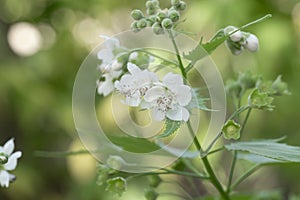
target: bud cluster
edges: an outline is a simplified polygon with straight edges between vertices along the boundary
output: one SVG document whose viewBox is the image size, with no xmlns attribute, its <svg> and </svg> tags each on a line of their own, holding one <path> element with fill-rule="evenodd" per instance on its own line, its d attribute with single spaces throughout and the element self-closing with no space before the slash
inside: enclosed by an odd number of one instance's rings
<svg viewBox="0 0 300 200">
<path fill-rule="evenodd" d="M 131 17 L 135 20 L 131 25 L 131 29 L 135 32 L 137 32 L 147 27 L 152 27 L 154 33 L 157 34 L 162 34 L 164 33 L 166 29 L 170 29 L 174 27 L 174 23 L 177 22 L 180 18 L 180 12 L 184 10 L 185 10 L 186 6 L 185 2 L 181 0 L 171 0 L 171 8 L 161 9 L 159 4 L 159 0 L 148 0 L 146 3 L 146 11 L 147 15 L 144 15 L 142 11 L 137 9 L 133 10 L 131 13 Z"/>
<path fill-rule="evenodd" d="M 233 26 L 226 26 L 228 27 L 224 28 L 224 33 L 225 35 L 229 35 L 229 37 L 226 41 L 226 45 L 231 52 L 232 54 L 237 55 L 241 54 L 244 49 L 246 49 L 250 51 L 251 52 L 256 52 L 259 48 L 259 41 L 257 37 L 255 35 L 248 32 L 244 32 Z"/>
</svg>

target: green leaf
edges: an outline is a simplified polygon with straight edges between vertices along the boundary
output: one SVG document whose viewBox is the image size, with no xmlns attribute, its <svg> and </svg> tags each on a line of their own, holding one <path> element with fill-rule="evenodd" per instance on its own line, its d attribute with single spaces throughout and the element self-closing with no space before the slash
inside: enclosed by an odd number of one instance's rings
<svg viewBox="0 0 300 200">
<path fill-rule="evenodd" d="M 300 147 L 296 146 L 291 146 L 286 144 L 280 143 L 278 143 L 282 138 L 278 139 L 268 140 L 264 140 L 245 142 L 237 142 L 226 145 L 225 144 L 225 149 L 233 151 L 235 150 L 237 151 L 241 151 L 250 153 L 264 157 L 273 159 L 278 161 L 285 162 L 300 162 Z M 261 162 L 265 162 L 268 160 L 261 160 Z M 258 158 L 254 158 L 257 160 L 258 162 Z"/>
<path fill-rule="evenodd" d="M 202 44 L 202 39 L 196 47 L 196 48 L 191 51 L 187 54 L 184 54 L 184 57 L 189 60 L 195 63 L 199 60 L 206 56 L 210 54 L 227 39 L 228 39 L 230 35 L 225 35 L 223 29 L 220 29 L 210 41 L 204 44 Z"/>
<path fill-rule="evenodd" d="M 161 148 L 154 143 L 148 140 L 149 139 L 131 137 L 123 136 L 107 136 L 111 142 L 118 146 L 119 147 L 127 151 L 137 153 L 147 153 L 155 151 Z"/>
<path fill-rule="evenodd" d="M 166 119 L 165 122 L 164 126 L 165 126 L 164 130 L 163 130 L 162 134 L 159 135 L 158 138 L 162 138 L 170 136 L 176 132 L 180 127 L 182 122 L 180 121 L 176 121 L 168 119 Z"/>
<path fill-rule="evenodd" d="M 237 154 L 237 158 L 240 159 L 250 161 L 250 162 L 263 165 L 264 164 L 268 164 L 283 163 L 284 161 L 266 157 L 265 156 L 261 156 L 256 154 L 240 152 Z"/>
<path fill-rule="evenodd" d="M 190 102 L 186 107 L 188 110 L 194 109 L 192 108 L 196 108 L 204 111 L 214 111 L 211 109 L 207 108 L 206 103 L 209 99 L 210 98 L 203 98 L 200 93 L 201 88 L 193 88 L 192 93 L 192 98 Z"/>
</svg>

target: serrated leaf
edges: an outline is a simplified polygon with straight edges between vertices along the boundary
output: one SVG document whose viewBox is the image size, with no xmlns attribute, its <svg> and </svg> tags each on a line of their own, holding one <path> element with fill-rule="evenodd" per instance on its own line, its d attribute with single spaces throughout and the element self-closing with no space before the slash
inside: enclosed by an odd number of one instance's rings
<svg viewBox="0 0 300 200">
<path fill-rule="evenodd" d="M 137 153 L 147 153 L 155 151 L 161 148 L 154 143 L 148 140 L 143 138 L 139 138 L 123 136 L 107 136 L 111 142 L 115 144 L 117 146 L 127 151 Z"/>
<path fill-rule="evenodd" d="M 210 54 L 227 39 L 228 39 L 230 35 L 225 35 L 223 29 L 220 29 L 210 41 L 204 44 L 202 44 L 202 39 L 199 43 L 195 48 L 187 54 L 184 54 L 184 57 L 189 60 L 193 63 L 195 63 L 199 60 Z"/>
<path fill-rule="evenodd" d="M 170 136 L 176 132 L 180 127 L 182 122 L 180 121 L 176 121 L 168 119 L 166 119 L 165 122 L 164 126 L 165 126 L 164 130 L 163 130 L 162 134 L 159 135 L 158 138 L 162 138 Z"/>
<path fill-rule="evenodd" d="M 300 147 L 296 146 L 292 146 L 282 143 L 278 143 L 282 138 L 281 139 L 269 140 L 264 140 L 245 142 L 237 142 L 226 145 L 225 144 L 226 149 L 230 150 L 234 150 L 246 152 L 273 159 L 284 162 L 300 162 Z"/>
<path fill-rule="evenodd" d="M 186 108 L 190 110 L 194 108 L 195 108 L 206 111 L 214 111 L 211 109 L 207 108 L 206 103 L 209 99 L 210 98 L 204 98 L 200 95 L 199 90 L 200 92 L 200 88 L 194 88 L 192 91 L 192 98 L 190 102 L 186 107 Z"/>
</svg>

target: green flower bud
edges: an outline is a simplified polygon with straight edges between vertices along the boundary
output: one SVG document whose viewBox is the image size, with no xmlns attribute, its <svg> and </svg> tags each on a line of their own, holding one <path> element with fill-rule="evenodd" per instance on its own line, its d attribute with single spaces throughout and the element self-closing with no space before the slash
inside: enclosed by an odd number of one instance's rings
<svg viewBox="0 0 300 200">
<path fill-rule="evenodd" d="M 157 7 L 159 7 L 159 1 L 157 0 L 152 0 L 153 4 Z"/>
<path fill-rule="evenodd" d="M 106 161 L 107 165 L 111 168 L 115 169 L 116 170 L 121 170 L 121 169 L 125 164 L 126 166 L 126 163 L 124 159 L 119 156 L 114 155 L 110 155 Z"/>
<path fill-rule="evenodd" d="M 240 132 L 241 128 L 240 124 L 239 124 L 232 120 L 228 120 L 230 121 L 227 121 L 225 125 L 223 126 L 222 131 L 224 135 L 224 138 L 227 139 L 232 139 L 236 140 L 240 138 Z"/>
<path fill-rule="evenodd" d="M 283 95 L 290 95 L 290 92 L 288 90 L 288 86 L 286 82 L 284 82 L 281 80 L 282 76 L 280 74 L 272 84 L 272 89 L 273 89 L 275 93 L 274 95 L 282 96 Z"/>
<path fill-rule="evenodd" d="M 146 8 L 153 9 L 157 6 L 153 3 L 154 2 L 150 0 L 146 2 Z"/>
<path fill-rule="evenodd" d="M 261 92 L 260 93 L 258 89 L 256 89 L 249 95 L 248 99 L 248 103 L 251 108 L 263 109 L 264 110 L 272 111 L 274 107 L 275 106 L 271 105 L 274 99 L 274 98 L 269 96 L 268 93 Z"/>
<path fill-rule="evenodd" d="M 163 21 L 166 17 L 167 19 L 167 14 L 164 12 L 160 12 L 157 14 L 157 18 L 159 21 Z"/>
<path fill-rule="evenodd" d="M 139 22 L 135 21 L 131 24 L 131 27 L 130 27 L 133 32 L 139 32 L 140 30 L 137 25 L 137 23 Z"/>
<path fill-rule="evenodd" d="M 244 90 L 254 88 L 256 86 L 256 82 L 257 82 L 259 77 L 256 75 L 254 75 L 249 71 L 243 73 L 239 73 L 238 81 L 242 86 Z"/>
<path fill-rule="evenodd" d="M 171 29 L 173 25 L 173 23 L 171 19 L 167 18 L 165 18 L 162 22 L 162 27 L 166 28 L 167 29 Z"/>
<path fill-rule="evenodd" d="M 177 7 L 178 9 L 182 11 L 186 9 L 186 3 L 184 1 L 180 1 L 178 6 Z"/>
<path fill-rule="evenodd" d="M 162 181 L 162 179 L 157 175 L 150 175 L 152 176 L 148 176 L 149 185 L 154 188 L 156 188 Z"/>
<path fill-rule="evenodd" d="M 240 94 L 242 90 L 240 83 L 231 79 L 227 81 L 226 84 L 226 92 L 233 97 L 239 98 L 241 94 Z"/>
<path fill-rule="evenodd" d="M 158 193 L 152 188 L 146 188 L 144 194 L 145 192 L 145 198 L 148 200 L 156 200 L 158 196 Z"/>
<path fill-rule="evenodd" d="M 174 22 L 178 21 L 180 17 L 180 16 L 179 12 L 173 9 L 172 9 L 168 11 L 168 17 Z"/>
<path fill-rule="evenodd" d="M 156 21 L 156 16 L 154 15 L 152 15 L 147 18 L 148 26 L 152 26 Z"/>
<path fill-rule="evenodd" d="M 158 9 L 156 8 L 148 8 L 147 11 L 146 11 L 148 15 L 152 15 L 156 14 Z"/>
<path fill-rule="evenodd" d="M 165 33 L 164 32 L 164 30 L 158 22 L 155 22 L 152 26 L 153 32 L 158 35 L 161 34 Z"/>
<path fill-rule="evenodd" d="M 171 5 L 175 7 L 179 5 L 180 4 L 180 0 L 171 0 Z"/>
<path fill-rule="evenodd" d="M 113 193 L 113 194 L 117 194 L 121 197 L 123 193 L 124 192 L 125 192 L 127 188 L 127 184 L 126 180 L 122 177 L 116 177 L 114 178 L 109 179 L 105 182 L 107 183 L 106 191 L 109 191 Z"/>
<path fill-rule="evenodd" d="M 144 19 L 139 19 L 141 20 L 137 21 L 137 28 L 142 29 L 146 27 L 147 25 L 147 20 L 143 18 Z"/>
<path fill-rule="evenodd" d="M 136 20 L 140 20 L 140 19 L 144 18 L 144 16 L 141 10 L 136 9 L 131 12 L 131 17 Z"/>
</svg>

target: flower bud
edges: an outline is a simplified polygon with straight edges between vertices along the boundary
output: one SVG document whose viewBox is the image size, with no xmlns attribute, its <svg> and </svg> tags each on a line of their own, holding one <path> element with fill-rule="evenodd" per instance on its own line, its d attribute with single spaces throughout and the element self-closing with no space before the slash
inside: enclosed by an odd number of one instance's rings
<svg viewBox="0 0 300 200">
<path fill-rule="evenodd" d="M 117 195 L 122 196 L 122 193 L 126 191 L 127 187 L 127 185 L 126 180 L 122 177 L 116 177 L 114 178 L 109 179 L 105 182 L 107 183 L 106 191 L 109 191 L 113 193 L 114 194 L 119 194 Z"/>
<path fill-rule="evenodd" d="M 163 21 L 166 17 L 167 19 L 167 14 L 166 13 L 161 11 L 161 13 L 160 11 L 157 15 L 157 19 L 160 21 Z"/>
<path fill-rule="evenodd" d="M 180 17 L 180 16 L 179 12 L 173 9 L 172 9 L 168 11 L 168 17 L 174 22 L 178 21 Z"/>
<path fill-rule="evenodd" d="M 173 25 L 173 23 L 171 19 L 167 18 L 165 18 L 162 22 L 162 27 L 167 29 L 171 29 Z"/>
<path fill-rule="evenodd" d="M 180 1 L 178 8 L 178 9 L 182 11 L 186 9 L 186 3 L 184 1 Z"/>
<path fill-rule="evenodd" d="M 250 71 L 247 71 L 243 73 L 239 73 L 239 75 L 238 80 L 241 85 L 245 90 L 248 89 L 254 88 L 256 86 L 256 82 L 257 82 L 259 77 L 257 75 L 253 75 Z"/>
<path fill-rule="evenodd" d="M 143 18 L 144 19 L 139 19 L 141 20 L 137 21 L 137 27 L 138 29 L 142 29 L 146 27 L 147 25 L 147 20 Z"/>
<path fill-rule="evenodd" d="M 171 5 L 175 7 L 179 5 L 180 1 L 181 0 L 171 0 Z"/>
<path fill-rule="evenodd" d="M 223 126 L 222 131 L 224 135 L 224 138 L 227 139 L 232 139 L 236 140 L 240 138 L 240 132 L 241 128 L 240 124 L 239 124 L 232 120 L 228 120 L 230 121 L 227 121 L 225 125 Z"/>
<path fill-rule="evenodd" d="M 126 165 L 126 163 L 124 159 L 119 156 L 114 155 L 110 155 L 106 161 L 107 165 L 111 168 L 117 170 L 121 170 L 122 167 Z"/>
<path fill-rule="evenodd" d="M 246 44 L 243 46 L 247 49 L 252 52 L 256 52 L 259 48 L 259 41 L 257 37 L 254 34 L 250 34 L 246 39 Z"/>
<path fill-rule="evenodd" d="M 153 9 L 156 7 L 154 3 L 152 3 L 154 2 L 150 0 L 146 2 L 146 8 Z"/>
<path fill-rule="evenodd" d="M 147 8 L 147 11 L 146 11 L 148 15 L 152 15 L 156 14 L 157 10 L 157 8 Z"/>
<path fill-rule="evenodd" d="M 134 21 L 131 25 L 131 27 L 130 27 L 133 32 L 139 32 L 140 30 L 137 26 L 137 21 Z"/>
<path fill-rule="evenodd" d="M 136 20 L 140 20 L 140 19 L 144 18 L 144 16 L 141 10 L 136 9 L 131 12 L 131 17 Z"/>
<path fill-rule="evenodd" d="M 274 91 L 276 96 L 277 95 L 279 96 L 284 95 L 288 95 L 291 93 L 288 91 L 288 87 L 287 83 L 282 81 L 281 79 L 281 75 L 280 74 L 272 84 L 272 88 Z"/>
<path fill-rule="evenodd" d="M 232 26 L 227 26 L 224 30 L 225 35 L 230 35 L 230 37 L 231 41 L 236 42 L 242 41 L 241 40 L 243 36 L 242 32 L 237 29 L 236 27 Z M 237 31 L 234 33 L 232 32 Z M 232 33 L 234 34 L 231 34 Z"/>
<path fill-rule="evenodd" d="M 271 105 L 274 99 L 274 98 L 269 96 L 268 94 L 263 92 L 259 92 L 258 89 L 256 89 L 249 95 L 248 99 L 248 103 L 251 108 L 263 109 L 264 110 L 272 111 L 274 107 L 275 106 Z"/>
<path fill-rule="evenodd" d="M 232 96 L 237 98 L 240 97 L 240 94 L 242 90 L 241 85 L 240 86 L 239 82 L 235 81 L 230 79 L 230 81 L 229 79 L 226 83 L 226 92 Z"/>
<path fill-rule="evenodd" d="M 147 188 L 149 189 L 145 189 L 145 198 L 148 200 L 156 200 L 158 196 L 158 193 L 152 188 Z"/>
<path fill-rule="evenodd" d="M 148 176 L 149 184 L 151 187 L 156 188 L 162 181 L 162 179 L 156 174 L 154 175 Z"/>
<path fill-rule="evenodd" d="M 160 35 L 158 34 L 163 34 L 164 32 L 164 30 L 158 22 L 157 22 L 153 24 L 152 27 L 153 30 L 155 34 Z"/>
<path fill-rule="evenodd" d="M 231 40 L 226 40 L 226 43 L 225 43 L 227 47 L 231 52 L 233 55 L 240 55 L 242 52 L 244 48 L 240 44 L 232 42 Z"/>
<path fill-rule="evenodd" d="M 154 15 L 152 15 L 147 18 L 148 26 L 152 26 L 156 21 L 156 16 Z"/>
</svg>

